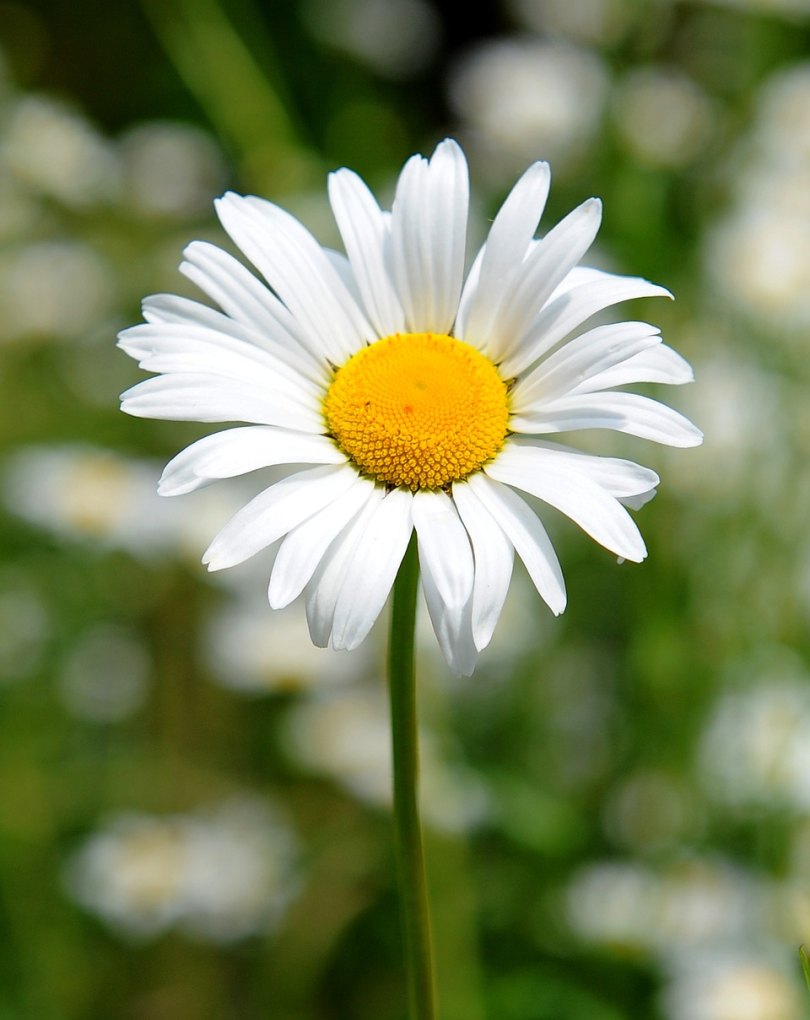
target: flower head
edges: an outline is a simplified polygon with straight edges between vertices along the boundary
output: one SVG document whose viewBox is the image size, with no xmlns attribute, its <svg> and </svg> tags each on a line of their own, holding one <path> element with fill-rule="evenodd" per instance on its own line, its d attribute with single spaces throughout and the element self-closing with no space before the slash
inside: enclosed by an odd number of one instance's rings
<svg viewBox="0 0 810 1020">
<path fill-rule="evenodd" d="M 534 236 L 549 189 L 549 165 L 535 162 L 519 179 L 492 223 L 488 238 L 465 276 L 469 172 L 458 144 L 446 139 L 429 160 L 414 155 L 400 173 L 391 212 L 382 211 L 361 178 L 346 168 L 330 175 L 329 196 L 347 254 L 326 251 L 297 220 L 267 200 L 228 194 L 215 204 L 224 228 L 266 282 L 220 248 L 197 241 L 188 246 L 181 268 L 220 308 L 162 294 L 144 301 L 145 323 L 123 331 L 119 345 L 155 376 L 124 393 L 121 408 L 132 415 L 177 420 L 251 423 L 214 434 L 192 444 L 166 465 L 159 491 L 170 496 L 272 465 L 286 472 L 239 511 L 214 539 L 203 559 L 213 571 L 239 563 L 280 540 L 269 584 L 270 605 L 282 608 L 304 592 L 311 636 L 317 645 L 353 649 L 364 639 L 385 604 L 412 532 L 417 533 L 423 592 L 442 651 L 455 671 L 468 674 L 491 637 L 505 599 L 516 551 L 538 591 L 555 614 L 566 607 L 561 566 L 539 517 L 519 493 L 528 493 L 567 515 L 616 556 L 639 562 L 647 551 L 626 506 L 637 509 L 655 493 L 657 474 L 630 461 L 586 454 L 547 437 L 583 429 L 611 429 L 674 446 L 696 446 L 702 435 L 684 417 L 650 398 L 616 388 L 636 382 L 685 383 L 693 377 L 685 361 L 662 342 L 658 328 L 639 321 L 586 328 L 591 316 L 621 301 L 669 293 L 648 281 L 577 267 L 600 227 L 601 203 L 591 198 L 538 240 Z"/>
</svg>

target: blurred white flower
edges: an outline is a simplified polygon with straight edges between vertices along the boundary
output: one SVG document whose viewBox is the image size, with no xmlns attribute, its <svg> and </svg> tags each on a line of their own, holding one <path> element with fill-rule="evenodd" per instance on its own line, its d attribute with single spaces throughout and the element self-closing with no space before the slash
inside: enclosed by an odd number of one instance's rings
<svg viewBox="0 0 810 1020">
<path fill-rule="evenodd" d="M 729 171 L 733 199 L 730 207 L 707 234 L 704 256 L 708 279 L 733 310 L 748 317 L 773 334 L 788 331 L 803 335 L 810 323 L 810 113 L 810 63 L 803 62 L 779 71 L 768 79 L 758 94 L 752 128 L 732 160 Z"/>
<path fill-rule="evenodd" d="M 657 884 L 655 876 L 649 869 L 639 863 L 628 861 L 605 861 L 587 865 L 574 875 L 566 891 L 566 914 L 569 925 L 582 939 L 616 948 L 647 952 L 651 949 L 656 904 Z"/>
<path fill-rule="evenodd" d="M 616 86 L 613 99 L 613 113 L 618 132 L 627 149 L 641 161 L 656 166 L 675 168 L 688 165 L 700 157 L 717 132 L 717 112 L 711 99 L 695 82 L 677 69 L 651 66 L 635 69 L 627 73 Z"/>
<path fill-rule="evenodd" d="M 289 827 L 265 803 L 241 797 L 188 815 L 155 816 L 139 813 L 122 813 L 108 820 L 69 860 L 65 874 L 67 890 L 74 900 L 123 934 L 142 939 L 155 936 L 174 926 L 199 939 L 216 942 L 228 942 L 270 930 L 277 923 L 298 888 L 295 873 L 296 844 Z"/>
<path fill-rule="evenodd" d="M 90 121 L 67 105 L 53 99 L 35 95 L 25 95 L 11 103 L 5 112 L 4 139 L 2 159 L 19 179 L 33 189 L 70 207 L 81 208 L 112 200 L 117 196 L 120 180 L 120 169 L 114 149 L 96 130 Z"/>
<path fill-rule="evenodd" d="M 259 599 L 238 597 L 217 609 L 206 619 L 201 636 L 205 657 L 217 680 L 227 687 L 252 695 L 273 692 L 287 692 L 305 689 L 314 684 L 341 682 L 366 674 L 369 661 L 369 645 L 364 645 L 351 652 L 340 653 L 312 645 L 304 616 L 288 608 L 270 614 Z"/>
<path fill-rule="evenodd" d="M 666 1020 L 800 1020 L 804 1015 L 803 1003 L 795 981 L 786 970 L 757 955 L 729 955 L 718 954 L 693 958 L 677 971 L 664 990 L 662 1001 Z"/>
<path fill-rule="evenodd" d="M 629 859 L 598 862 L 585 865 L 573 877 L 566 891 L 567 919 L 574 932 L 587 941 L 619 950 L 629 950 L 649 954 L 665 964 L 705 954 L 736 950 L 765 935 L 767 911 L 767 886 L 757 876 L 726 860 L 686 855 L 658 870 Z"/>
<path fill-rule="evenodd" d="M 376 689 L 345 688 L 337 691 L 320 692 L 292 709 L 287 718 L 285 741 L 291 757 L 312 772 L 328 776 L 359 799 L 375 806 L 387 806 L 391 801 L 391 765 L 390 720 L 383 691 Z M 430 733 L 420 733 L 420 763 L 422 810 L 426 823 L 435 828 L 447 831 L 464 831 L 481 823 L 487 814 L 487 797 L 479 779 L 462 767 L 443 761 Z"/>
<path fill-rule="evenodd" d="M 708 498 L 713 502 L 739 506 L 742 501 L 758 503 L 770 514 L 774 489 L 784 484 L 785 472 L 793 471 L 789 450 L 790 433 L 795 431 L 794 402 L 783 378 L 763 367 L 759 360 L 749 357 L 723 333 L 728 328 L 721 323 L 705 320 L 687 345 L 693 349 L 712 351 L 702 358 L 696 357 L 699 384 L 683 397 L 686 411 L 704 424 L 709 441 L 691 459 L 687 469 L 673 457 L 668 465 L 674 490 L 684 496 Z"/>
<path fill-rule="evenodd" d="M 112 268 L 99 252 L 79 240 L 51 240 L 34 242 L 7 249 L 0 254 L 0 342 L 29 338 L 80 338 L 93 329 L 112 307 L 117 287 Z"/>
<path fill-rule="evenodd" d="M 437 53 L 441 31 L 440 21 L 434 9 L 423 0 L 307 0 L 302 9 L 308 29 L 320 43 L 347 52 L 367 64 L 385 78 L 404 78 L 417 73 L 427 67 Z"/>
<path fill-rule="evenodd" d="M 509 0 L 508 5 L 510 11 L 520 25 L 534 32 L 568 38 L 575 41 L 601 47 L 614 45 L 622 37 L 630 25 L 634 12 L 634 5 L 626 0 Z"/>
<path fill-rule="evenodd" d="M 192 125 L 169 122 L 149 122 L 130 129 L 121 139 L 121 151 L 123 160 L 124 196 L 137 213 L 168 218 L 181 219 L 209 213 L 211 195 L 219 192 L 225 183 L 225 168 L 221 154 L 210 136 Z"/>
<path fill-rule="evenodd" d="M 607 97 L 609 78 L 605 62 L 593 51 L 564 42 L 515 37 L 483 42 L 463 56 L 451 70 L 449 82 L 449 100 L 459 117 L 479 160 L 488 163 L 501 172 L 511 172 L 539 154 L 553 162 L 558 170 L 582 156 L 587 150 L 599 127 Z"/>
<path fill-rule="evenodd" d="M 2 500 L 9 511 L 63 538 L 88 541 L 103 548 L 123 549 L 140 558 L 149 558 L 157 553 L 198 558 L 205 543 L 199 531 L 211 528 L 212 522 L 221 523 L 234 509 L 233 498 L 240 499 L 239 494 L 205 490 L 195 497 L 195 513 L 189 515 L 157 495 L 154 481 L 157 469 L 151 462 L 125 457 L 104 448 L 75 444 L 55 444 L 19 448 L 7 457 L 2 472 Z"/>
<path fill-rule="evenodd" d="M 114 624 L 102 624 L 89 629 L 80 636 L 68 653 L 59 673 L 59 685 L 63 702 L 77 716 L 92 722 L 116 722 L 128 717 L 141 707 L 146 697 L 151 665 L 147 650 L 135 632 Z"/>
<path fill-rule="evenodd" d="M 810 805 L 810 685 L 807 674 L 797 661 L 792 676 L 780 665 L 756 681 L 728 687 L 720 695 L 710 714 L 699 748 L 698 767 L 711 793 L 721 801 L 735 808 L 756 807 L 763 809 L 805 811 Z"/>
</svg>

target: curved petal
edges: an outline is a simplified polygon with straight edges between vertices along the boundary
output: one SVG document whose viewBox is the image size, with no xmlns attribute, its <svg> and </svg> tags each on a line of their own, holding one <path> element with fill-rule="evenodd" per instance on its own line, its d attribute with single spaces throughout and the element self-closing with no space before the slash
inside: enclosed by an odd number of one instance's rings
<svg viewBox="0 0 810 1020">
<path fill-rule="evenodd" d="M 659 383 L 669 385 L 682 385 L 694 381 L 694 373 L 688 362 L 673 349 L 663 343 L 642 351 L 623 362 L 592 375 L 572 388 L 571 393 L 583 393 L 609 389 L 633 383 Z"/>
<path fill-rule="evenodd" d="M 268 426 L 246 426 L 231 429 L 204 437 L 183 450 L 166 465 L 157 489 L 161 495 L 170 496 L 188 493 L 219 479 L 234 477 L 265 467 L 283 464 L 337 464 L 346 462 L 346 456 L 327 437 Z"/>
<path fill-rule="evenodd" d="M 521 497 L 511 489 L 489 478 L 482 472 L 467 479 L 467 484 L 499 525 L 523 562 L 532 581 L 540 595 L 555 615 L 562 613 L 566 605 L 565 585 L 558 559 L 545 529 L 537 516 Z"/>
<path fill-rule="evenodd" d="M 413 529 L 411 514 L 413 498 L 409 491 L 396 489 L 387 493 L 382 501 L 376 505 L 347 563 L 335 607 L 331 643 L 335 649 L 351 650 L 357 647 L 367 635 L 380 613 L 389 595 Z"/>
<path fill-rule="evenodd" d="M 322 434 L 325 430 L 322 414 L 302 405 L 300 401 L 277 391 L 270 391 L 266 385 L 234 380 L 206 373 L 194 373 L 188 372 L 160 376 L 142 381 L 121 395 L 121 411 L 134 416 L 167 420 L 206 422 L 248 422 L 277 426 L 310 433 Z"/>
<path fill-rule="evenodd" d="M 381 338 L 406 329 L 405 316 L 391 278 L 387 262 L 389 258 L 390 229 L 388 220 L 379 207 L 372 193 L 358 175 L 345 168 L 330 175 L 328 187 L 331 204 L 366 312 Z"/>
<path fill-rule="evenodd" d="M 261 272 L 294 316 L 317 341 L 322 355 L 336 365 L 341 364 L 365 342 L 375 338 L 373 330 L 319 244 L 297 220 L 273 204 L 252 196 L 244 197 L 229 193 L 215 203 L 222 224 L 234 241 Z"/>
<path fill-rule="evenodd" d="M 384 494 L 384 490 L 377 489 L 374 496 L 368 501 L 357 516 L 347 524 L 335 538 L 322 556 L 312 576 L 305 586 L 305 600 L 307 621 L 312 641 L 317 647 L 327 647 L 330 641 L 337 601 L 349 561 L 369 522 Z"/>
<path fill-rule="evenodd" d="M 417 533 L 420 565 L 423 570 L 429 569 L 441 598 L 450 609 L 467 603 L 472 591 L 474 570 L 472 553 L 467 533 L 450 498 L 442 492 L 421 491 L 413 495 L 413 524 Z"/>
<path fill-rule="evenodd" d="M 471 271 L 463 288 L 455 334 L 480 349 L 486 345 L 494 328 L 504 294 L 504 288 L 524 259 L 545 206 L 550 186 L 550 169 L 546 162 L 538 162 L 530 166 L 513 187 L 495 217 L 480 255 L 475 274 Z"/>
<path fill-rule="evenodd" d="M 409 331 L 450 332 L 456 317 L 463 279 L 469 195 L 467 164 L 461 149 L 453 140 L 444 140 L 436 149 L 430 161 L 415 155 L 405 164 L 398 181 L 391 217 L 391 245 L 393 275 Z"/>
<path fill-rule="evenodd" d="M 506 287 L 497 321 L 493 323 L 488 350 L 494 361 L 501 362 L 523 347 L 527 333 L 555 289 L 591 246 L 601 223 L 602 204 L 598 199 L 592 198 L 583 203 L 552 228 L 544 238 L 535 244 Z"/>
<path fill-rule="evenodd" d="M 556 443 L 518 437 L 512 437 L 498 456 L 514 466 L 530 472 L 543 472 L 547 465 L 580 473 L 602 487 L 611 495 L 620 499 L 642 495 L 654 490 L 660 480 L 656 472 L 632 461 L 616 458 L 588 454 L 576 449 Z"/>
<path fill-rule="evenodd" d="M 660 331 L 655 327 L 641 322 L 625 322 L 597 327 L 571 340 L 539 363 L 526 375 L 519 379 L 512 390 L 511 405 L 515 413 L 531 412 L 534 403 L 541 407 L 545 401 L 567 394 L 580 385 L 586 385 L 593 376 L 608 370 L 650 347 L 661 344 Z"/>
<path fill-rule="evenodd" d="M 434 577 L 430 568 L 421 570 L 421 584 L 431 622 L 443 655 L 450 669 L 458 676 L 468 676 L 472 674 L 477 660 L 478 651 L 473 640 L 471 616 L 472 598 L 455 607 L 448 607 L 440 594 Z"/>
<path fill-rule="evenodd" d="M 290 396 L 297 395 L 305 404 L 319 405 L 325 390 L 324 386 L 316 384 L 273 354 L 245 340 L 202 325 L 189 323 L 147 323 L 128 328 L 119 334 L 118 346 L 135 359 L 144 370 L 166 374 L 176 372 L 193 372 L 218 374 L 255 383 L 263 378 L 269 388 L 285 390 Z"/>
<path fill-rule="evenodd" d="M 506 378 L 516 377 L 596 313 L 613 305 L 636 298 L 661 296 L 672 297 L 669 291 L 641 278 L 620 276 L 589 269 L 584 277 L 586 281 L 561 292 L 544 307 L 521 340 L 520 345 L 504 358 L 501 365 L 502 375 Z M 579 273 L 577 279 L 584 278 Z"/>
<path fill-rule="evenodd" d="M 366 479 L 358 477 L 354 485 L 332 503 L 289 532 L 280 544 L 274 563 L 268 590 L 268 600 L 274 609 L 282 608 L 298 597 L 312 577 L 326 551 L 338 534 L 368 506 L 382 499 L 385 492 Z"/>
<path fill-rule="evenodd" d="M 184 249 L 185 261 L 180 266 L 180 271 L 220 306 L 228 317 L 250 329 L 253 342 L 269 350 L 314 381 L 322 381 L 328 375 L 328 364 L 317 338 L 309 335 L 284 304 L 242 264 L 230 254 L 208 242 L 195 241 Z"/>
<path fill-rule="evenodd" d="M 700 445 L 703 439 L 702 432 L 681 414 L 653 399 L 632 393 L 618 392 L 601 392 L 570 395 L 559 399 L 530 414 L 513 416 L 509 427 L 517 432 L 550 434 L 585 429 L 608 429 L 650 440 L 665 445 L 684 448 Z"/>
<path fill-rule="evenodd" d="M 512 574 L 514 555 L 514 548 L 497 523 L 466 482 L 453 484 L 453 498 L 460 517 L 468 533 L 473 550 L 475 566 L 472 603 L 471 627 L 475 646 L 480 651 L 489 644 L 504 604 Z"/>
<path fill-rule="evenodd" d="M 637 526 L 622 505 L 601 486 L 560 458 L 546 452 L 512 446 L 485 468 L 487 475 L 500 482 L 520 489 L 542 500 L 565 514 L 596 541 L 622 558 L 637 562 L 646 558 L 646 548 Z M 542 471 L 536 470 L 542 462 Z"/>
<path fill-rule="evenodd" d="M 219 532 L 203 556 L 203 562 L 212 571 L 226 568 L 241 563 L 269 545 L 334 501 L 355 483 L 357 475 L 353 468 L 343 465 L 336 466 L 328 465 L 308 469 L 289 476 L 269 487 L 240 509 Z"/>
</svg>

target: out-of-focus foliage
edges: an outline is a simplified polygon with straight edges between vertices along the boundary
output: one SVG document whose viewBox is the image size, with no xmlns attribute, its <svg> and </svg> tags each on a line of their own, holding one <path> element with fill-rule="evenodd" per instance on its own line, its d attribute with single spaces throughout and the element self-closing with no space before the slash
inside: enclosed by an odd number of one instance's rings
<svg viewBox="0 0 810 1020">
<path fill-rule="evenodd" d="M 420 647 L 425 802 L 443 1020 L 797 1020 L 810 1014 L 797 948 L 810 938 L 810 412 L 810 8 L 805 0 L 507 0 L 458 16 L 429 0 L 312 0 L 263 6 L 250 0 L 144 0 L 143 5 L 10 0 L 0 13 L 0 1020 L 401 1020 L 405 1016 L 389 825 L 382 630 L 351 656 L 312 648 L 299 605 L 274 615 L 264 601 L 267 559 L 209 578 L 198 560 L 215 529 L 262 479 L 223 484 L 171 502 L 154 495 L 161 464 L 204 429 L 125 419 L 116 398 L 139 374 L 113 347 L 116 330 L 137 321 L 143 294 L 191 291 L 176 269 L 184 243 L 198 237 L 224 243 L 210 200 L 227 187 L 257 191 L 290 207 L 328 244 L 338 241 L 325 201 L 324 172 L 346 162 L 387 195 L 402 158 L 451 132 L 465 144 L 473 168 L 479 235 L 517 172 L 538 157 L 553 161 L 552 219 L 591 194 L 604 197 L 606 216 L 594 262 L 669 285 L 679 300 L 642 309 L 696 368 L 696 385 L 667 396 L 706 430 L 706 446 L 689 452 L 621 446 L 662 473 L 661 495 L 640 513 L 650 559 L 623 567 L 549 513 L 569 586 L 570 610 L 554 621 L 518 575 L 493 643 L 471 681 L 448 678 L 426 628 Z"/>
</svg>

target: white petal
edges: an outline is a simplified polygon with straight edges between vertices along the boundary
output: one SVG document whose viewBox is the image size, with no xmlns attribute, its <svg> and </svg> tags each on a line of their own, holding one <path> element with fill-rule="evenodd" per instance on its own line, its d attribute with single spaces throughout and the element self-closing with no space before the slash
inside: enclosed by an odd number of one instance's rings
<svg viewBox="0 0 810 1020">
<path fill-rule="evenodd" d="M 429 162 L 416 155 L 405 164 L 398 182 L 391 217 L 391 241 L 393 273 L 409 330 L 449 333 L 456 317 L 463 278 L 469 196 L 469 186 L 466 160 L 459 146 L 451 140 L 446 140 L 438 146 Z"/>
<path fill-rule="evenodd" d="M 234 515 L 216 536 L 203 557 L 203 562 L 212 570 L 224 569 L 242 562 L 270 544 L 335 500 L 353 485 L 358 475 L 352 467 L 327 465 L 304 470 L 281 480 L 259 494 Z"/>
<path fill-rule="evenodd" d="M 586 384 L 594 375 L 610 369 L 652 346 L 660 344 L 660 331 L 654 326 L 637 322 L 625 322 L 597 327 L 570 341 L 541 362 L 530 372 L 519 379 L 512 391 L 512 409 L 517 414 L 530 413 L 534 402 L 540 403 L 565 394 L 582 384 Z"/>
<path fill-rule="evenodd" d="M 450 669 L 458 676 L 468 676 L 472 674 L 477 660 L 478 651 L 473 640 L 471 616 L 472 598 L 460 606 L 448 607 L 441 596 L 430 568 L 421 570 L 421 584 L 433 628 L 443 655 Z"/>
<path fill-rule="evenodd" d="M 393 285 L 388 265 L 390 237 L 390 227 L 387 217 L 383 214 L 369 189 L 357 175 L 348 169 L 342 169 L 329 176 L 329 194 L 332 207 L 367 315 L 381 337 L 406 330 L 405 315 Z"/>
<path fill-rule="evenodd" d="M 522 340 L 519 348 L 510 353 L 502 362 L 501 371 L 504 378 L 517 377 L 540 357 L 554 347 L 574 330 L 599 311 L 621 302 L 637 298 L 659 296 L 672 297 L 666 289 L 639 278 L 621 276 L 590 270 L 587 274 L 587 281 L 562 292 L 545 306 Z"/>
<path fill-rule="evenodd" d="M 170 496 L 187 493 L 218 479 L 234 477 L 265 467 L 282 464 L 336 464 L 345 462 L 346 456 L 327 437 L 266 426 L 248 426 L 235 428 L 204 437 L 183 450 L 166 465 L 157 490 L 161 495 Z"/>
<path fill-rule="evenodd" d="M 181 264 L 180 271 L 218 304 L 229 317 L 251 330 L 251 337 L 255 343 L 266 348 L 315 381 L 322 381 L 328 373 L 328 365 L 316 337 L 309 336 L 281 301 L 244 266 L 230 254 L 209 243 L 196 241 L 187 246 L 184 252 L 186 261 Z"/>
<path fill-rule="evenodd" d="M 121 410 L 132 416 L 168 420 L 205 422 L 249 422 L 278 426 L 311 433 L 324 433 L 324 420 L 320 413 L 277 391 L 269 391 L 266 386 L 227 379 L 206 373 L 173 373 L 142 381 L 121 395 Z"/>
<path fill-rule="evenodd" d="M 449 496 L 441 492 L 421 491 L 413 496 L 413 523 L 417 533 L 421 569 L 430 569 L 440 596 L 449 608 L 461 606 L 469 600 L 472 590 L 474 573 L 472 552 L 467 533 Z"/>
<path fill-rule="evenodd" d="M 119 334 L 118 345 L 148 371 L 165 373 L 190 372 L 221 374 L 230 378 L 258 382 L 263 379 L 270 388 L 283 390 L 290 396 L 297 395 L 303 402 L 319 407 L 325 387 L 316 384 L 269 351 L 261 349 L 248 341 L 199 324 L 187 323 L 147 323 L 128 328 Z"/>
<path fill-rule="evenodd" d="M 512 277 L 524 258 L 545 205 L 549 190 L 550 172 L 548 163 L 538 162 L 529 167 L 514 186 L 496 215 L 474 272 L 469 274 L 462 294 L 455 334 L 478 348 L 485 346 L 494 328 L 507 281 Z"/>
<path fill-rule="evenodd" d="M 499 454 L 499 458 L 505 457 L 508 463 L 531 472 L 543 472 L 547 464 L 578 472 L 602 487 L 612 496 L 622 499 L 648 493 L 658 485 L 660 480 L 656 472 L 632 461 L 609 457 L 592 455 L 564 445 L 532 439 L 512 437 Z"/>
<path fill-rule="evenodd" d="M 598 199 L 589 199 L 574 210 L 554 227 L 542 240 L 537 242 L 506 287 L 499 314 L 492 330 L 488 350 L 494 361 L 502 363 L 524 347 L 530 328 L 557 286 L 584 255 L 592 243 L 600 227 L 602 205 Z"/>
<path fill-rule="evenodd" d="M 288 533 L 280 544 L 274 563 L 268 590 L 269 602 L 274 609 L 282 608 L 298 597 L 312 577 L 327 549 L 340 532 L 363 511 L 364 507 L 383 498 L 384 490 L 375 486 L 371 481 L 359 477 L 350 489 L 328 506 Z"/>
<path fill-rule="evenodd" d="M 375 508 L 347 563 L 335 609 L 331 640 L 334 649 L 352 650 L 357 647 L 368 634 L 388 598 L 413 529 L 411 510 L 413 499 L 411 493 L 405 490 L 396 489 L 389 492 Z"/>
<path fill-rule="evenodd" d="M 585 429 L 609 429 L 675 447 L 693 447 L 701 444 L 703 437 L 699 429 L 681 414 L 653 399 L 636 394 L 620 392 L 601 392 L 571 395 L 557 400 L 529 415 L 515 415 L 510 421 L 510 428 L 517 432 L 550 434 Z"/>
<path fill-rule="evenodd" d="M 571 389 L 572 393 L 594 392 L 634 383 L 659 383 L 671 385 L 680 385 L 694 381 L 694 373 L 688 362 L 671 348 L 663 344 L 642 351 L 622 363 L 590 376 Z"/>
<path fill-rule="evenodd" d="M 513 569 L 514 549 L 496 521 L 477 497 L 467 483 L 454 483 L 453 488 L 453 498 L 460 517 L 469 535 L 474 554 L 475 572 L 473 590 L 471 626 L 476 648 L 480 651 L 489 644 L 506 598 Z"/>
<path fill-rule="evenodd" d="M 541 596 L 555 615 L 562 613 L 566 605 L 566 592 L 560 565 L 549 538 L 539 518 L 520 496 L 511 489 L 492 480 L 482 473 L 470 476 L 466 483 L 497 522 L 523 562 L 531 579 Z"/>
<path fill-rule="evenodd" d="M 323 355 L 336 365 L 341 364 L 365 342 L 375 338 L 373 330 L 319 244 L 297 220 L 273 204 L 254 197 L 243 197 L 230 193 L 215 202 L 221 222 L 234 241 L 261 272 L 295 317 L 317 341 Z"/>
<path fill-rule="evenodd" d="M 596 541 L 619 556 L 638 563 L 646 557 L 646 548 L 636 525 L 623 506 L 601 486 L 560 458 L 556 458 L 551 454 L 519 447 L 506 450 L 484 469 L 489 477 L 528 492 L 564 513 Z M 538 462 L 542 462 L 542 472 L 538 471 Z"/>
<path fill-rule="evenodd" d="M 329 644 L 337 601 L 347 566 L 358 542 L 361 538 L 370 519 L 384 495 L 384 490 L 378 488 L 358 515 L 346 525 L 326 550 L 311 578 L 305 586 L 306 612 L 311 639 L 316 646 L 325 647 Z"/>
</svg>

